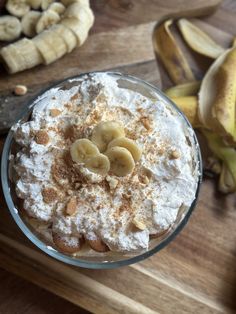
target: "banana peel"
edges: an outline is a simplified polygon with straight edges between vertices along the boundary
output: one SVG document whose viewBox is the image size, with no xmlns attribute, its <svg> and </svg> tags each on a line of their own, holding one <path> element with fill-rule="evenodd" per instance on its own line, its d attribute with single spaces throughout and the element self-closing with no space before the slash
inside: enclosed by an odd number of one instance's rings
<svg viewBox="0 0 236 314">
<path fill-rule="evenodd" d="M 222 169 L 220 175 L 218 187 L 219 191 L 226 194 L 229 193 L 234 192 L 235 190 L 235 183 L 233 177 L 231 173 L 228 169 L 225 163 L 223 163 Z"/>
<path fill-rule="evenodd" d="M 219 45 L 211 38 L 204 32 L 199 28 L 189 21 L 183 18 L 177 22 L 180 31 L 187 44 L 195 51 L 205 56 L 215 59 L 221 55 L 225 50 L 224 48 Z"/>
<path fill-rule="evenodd" d="M 166 90 L 165 89 L 165 94 L 169 97 L 180 97 L 189 96 L 193 96 L 197 95 L 198 91 L 199 91 L 201 82 L 199 81 L 194 81 L 189 83 L 181 84 L 177 85 Z"/>
<path fill-rule="evenodd" d="M 223 63 L 220 67 L 217 73 L 215 78 L 216 82 L 216 98 L 213 104 L 212 109 L 212 115 L 218 122 L 224 131 L 232 137 L 236 142 L 236 127 L 235 116 L 236 112 L 235 108 L 236 100 L 236 48 L 228 53 Z"/>
<path fill-rule="evenodd" d="M 236 38 L 235 36 L 232 42 L 232 48 L 236 47 Z"/>
<path fill-rule="evenodd" d="M 198 100 L 196 96 L 186 96 L 184 97 L 171 97 L 171 99 L 177 106 L 185 115 L 191 124 L 193 128 L 197 128 L 201 126 L 201 124 L 198 118 Z"/>
<path fill-rule="evenodd" d="M 215 131 L 231 143 L 235 143 L 236 141 L 235 107 L 236 97 L 236 73 L 235 69 L 236 65 L 236 48 L 232 48 L 223 53 L 210 67 L 202 81 L 199 94 L 199 109 L 198 111 L 199 119 L 205 128 Z"/>
<path fill-rule="evenodd" d="M 195 80 L 194 76 L 190 67 L 187 61 L 182 52 L 178 46 L 176 41 L 171 33 L 170 28 L 172 24 L 173 20 L 167 20 L 156 29 L 154 35 L 154 47 L 155 51 L 161 60 L 165 67 L 170 77 L 175 84 L 179 84 Z"/>
<path fill-rule="evenodd" d="M 206 138 L 208 143 L 208 145 L 211 150 L 219 159 L 223 161 L 223 165 L 224 163 L 227 168 L 227 171 L 229 171 L 230 175 L 227 175 L 227 179 L 224 179 L 230 187 L 230 192 L 232 192 L 236 191 L 236 151 L 234 148 L 225 146 L 224 142 L 220 136 L 214 133 L 207 130 L 202 130 L 202 132 Z M 221 175 L 225 177 L 225 174 Z M 222 178 L 221 181 L 223 180 Z"/>
</svg>

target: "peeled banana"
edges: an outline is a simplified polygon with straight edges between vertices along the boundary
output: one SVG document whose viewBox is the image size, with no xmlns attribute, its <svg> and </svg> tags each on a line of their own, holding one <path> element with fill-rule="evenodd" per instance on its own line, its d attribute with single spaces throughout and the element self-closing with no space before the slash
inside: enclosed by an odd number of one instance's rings
<svg viewBox="0 0 236 314">
<path fill-rule="evenodd" d="M 36 30 L 37 34 L 41 33 L 43 30 L 47 29 L 52 25 L 58 23 L 60 21 L 60 17 L 59 14 L 53 11 L 48 10 L 48 11 L 43 12 L 36 25 Z"/>
<path fill-rule="evenodd" d="M 14 15 L 22 18 L 21 24 L 17 17 L 9 16 L 0 17 L 0 40 L 10 41 L 19 37 L 22 30 L 27 37 L 33 37 L 32 41 L 21 41 L 15 43 L 9 47 L 5 47 L 0 50 L 0 55 L 9 73 L 15 73 L 29 68 L 42 63 L 49 64 L 55 61 L 67 53 L 72 51 L 77 46 L 82 45 L 87 38 L 89 30 L 94 22 L 94 16 L 92 10 L 90 9 L 88 0 L 65 0 L 61 3 L 50 0 L 8 0 L 6 6 L 7 10 Z M 42 12 L 31 10 L 29 8 L 47 10 Z M 63 14 L 62 20 L 59 16 Z M 28 46 L 28 51 L 25 50 Z"/>
<path fill-rule="evenodd" d="M 113 147 L 106 151 L 105 155 L 109 158 L 110 162 L 110 168 L 111 172 L 117 176 L 121 177 L 130 174 L 133 170 L 135 166 L 134 160 L 130 152 L 125 148 L 116 146 L 117 147 Z"/>
<path fill-rule="evenodd" d="M 15 16 L 20 17 L 24 16 L 30 9 L 30 7 L 26 0 L 8 0 L 6 4 L 6 8 L 9 13 Z"/>
<path fill-rule="evenodd" d="M 36 34 L 36 25 L 41 15 L 42 14 L 38 11 L 30 10 L 32 11 L 30 11 L 24 15 L 21 21 L 22 26 L 22 30 L 25 35 L 29 37 L 34 37 Z"/>
<path fill-rule="evenodd" d="M 41 3 L 41 8 L 43 11 L 47 10 L 50 5 L 51 4 L 55 1 L 53 0 L 42 0 Z"/>
<path fill-rule="evenodd" d="M 74 162 L 83 163 L 89 159 L 97 155 L 99 155 L 99 151 L 96 145 L 93 144 L 90 140 L 83 138 L 84 139 L 79 139 L 74 142 L 71 146 L 70 151 L 71 157 Z"/>
<path fill-rule="evenodd" d="M 104 152 L 106 150 L 107 146 L 113 139 L 126 136 L 123 128 L 118 122 L 114 121 L 107 121 L 105 122 L 100 122 L 94 129 L 92 135 L 92 142 L 99 148 L 100 152 Z"/>
<path fill-rule="evenodd" d="M 15 43 L 2 48 L 0 52 L 1 57 L 5 60 L 5 65 L 10 73 L 15 73 L 32 67 L 40 64 L 43 62 L 42 58 L 38 50 L 32 41 L 32 40 L 25 38 L 23 38 Z"/>
<path fill-rule="evenodd" d="M 84 6 L 88 6 L 89 8 L 89 0 L 61 0 L 61 3 L 66 6 L 70 6 L 69 5 L 76 2 Z"/>
<path fill-rule="evenodd" d="M 48 8 L 48 10 L 53 11 L 60 15 L 63 14 L 66 8 L 65 7 L 62 3 L 58 2 L 54 2 L 50 4 Z"/>
<path fill-rule="evenodd" d="M 64 40 L 67 50 L 68 53 L 72 51 L 77 45 L 77 39 L 74 33 L 68 28 L 62 24 L 56 24 L 52 26 L 51 25 L 50 31 L 54 32 L 58 35 Z"/>
<path fill-rule="evenodd" d="M 29 4 L 31 8 L 35 9 L 35 10 L 40 8 L 41 6 L 42 0 L 27 0 L 28 5 Z"/>
<path fill-rule="evenodd" d="M 106 175 L 110 169 L 110 162 L 108 158 L 108 157 L 103 154 L 98 154 L 94 156 L 85 161 L 85 165 L 87 169 L 88 169 L 92 172 L 102 175 Z"/>
<path fill-rule="evenodd" d="M 112 146 L 113 147 L 117 146 L 126 148 L 131 154 L 135 162 L 136 162 L 141 159 L 142 152 L 141 150 L 136 143 L 132 140 L 128 138 L 124 137 L 120 137 L 115 139 L 108 144 L 108 148 L 109 150 Z"/>
<path fill-rule="evenodd" d="M 0 41 L 11 41 L 16 39 L 19 38 L 20 35 L 22 30 L 21 24 L 18 18 L 9 15 L 5 15 L 5 16 L 0 17 Z"/>
</svg>

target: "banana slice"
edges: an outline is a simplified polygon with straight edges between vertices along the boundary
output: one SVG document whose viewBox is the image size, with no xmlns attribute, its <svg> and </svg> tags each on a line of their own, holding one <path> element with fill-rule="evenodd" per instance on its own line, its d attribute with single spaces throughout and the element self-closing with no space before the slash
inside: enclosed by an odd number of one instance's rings
<svg viewBox="0 0 236 314">
<path fill-rule="evenodd" d="M 70 151 L 71 157 L 74 162 L 78 162 L 83 163 L 92 157 L 97 155 L 99 154 L 99 150 L 98 149 L 90 140 L 83 138 L 84 139 L 79 139 L 74 142 L 71 146 Z"/>
<path fill-rule="evenodd" d="M 67 7 L 63 17 L 66 18 L 74 17 L 76 18 L 89 28 L 93 25 L 94 21 L 94 16 L 92 11 L 89 7 L 85 7 L 80 4 L 81 3 L 76 2 Z"/>
<path fill-rule="evenodd" d="M 54 2 L 50 4 L 48 8 L 48 10 L 53 11 L 60 15 L 63 14 L 66 8 L 65 7 L 62 3 L 58 2 Z"/>
<path fill-rule="evenodd" d="M 25 62 L 23 57 L 18 52 L 13 44 L 11 44 L 7 46 L 2 48 L 0 52 L 1 57 L 4 63 L 4 65 L 9 73 L 14 73 L 19 72 L 25 69 Z"/>
<path fill-rule="evenodd" d="M 48 28 L 52 25 L 58 23 L 60 19 L 60 17 L 56 12 L 48 10 L 48 11 L 43 12 L 36 25 L 36 30 L 37 34 L 41 33 L 44 30 Z"/>
<path fill-rule="evenodd" d="M 58 59 L 67 53 L 67 47 L 62 37 L 60 36 L 56 33 L 51 30 L 51 27 L 49 30 L 45 30 L 41 33 L 39 34 L 44 41 L 49 45 L 51 49 L 55 52 L 56 58 L 54 61 Z"/>
<path fill-rule="evenodd" d="M 107 146 L 110 142 L 116 138 L 122 137 L 126 136 L 123 128 L 118 122 L 114 121 L 107 121 L 105 122 L 100 122 L 94 129 L 92 135 L 92 142 L 96 144 L 100 151 L 103 152 L 106 150 Z"/>
<path fill-rule="evenodd" d="M 50 44 L 47 43 L 42 35 L 44 32 L 40 34 L 33 38 L 33 42 L 39 51 L 42 57 L 43 61 L 44 64 L 47 65 L 53 62 L 58 59 L 58 58 L 55 51 L 54 51 L 50 45 Z"/>
<path fill-rule="evenodd" d="M 20 17 L 24 16 L 30 9 L 30 7 L 28 3 L 24 0 L 8 0 L 6 4 L 6 8 L 9 13 L 15 16 Z"/>
<path fill-rule="evenodd" d="M 85 165 L 87 169 L 88 169 L 92 172 L 102 175 L 106 175 L 110 169 L 110 162 L 107 156 L 106 156 L 102 154 L 98 154 L 85 161 Z"/>
<path fill-rule="evenodd" d="M 22 39 L 18 41 L 13 44 L 15 48 L 22 57 L 23 57 L 24 61 L 24 69 L 29 69 L 33 67 L 42 63 L 43 63 L 43 60 L 40 53 L 34 44 L 32 40 L 25 38 Z"/>
<path fill-rule="evenodd" d="M 125 137 L 121 137 L 115 139 L 108 144 L 108 149 L 110 149 L 112 147 L 117 146 L 126 148 L 131 154 L 135 162 L 136 162 L 139 160 L 140 160 L 142 152 L 141 150 L 134 141 Z"/>
<path fill-rule="evenodd" d="M 88 27 L 81 23 L 77 18 L 72 17 L 70 18 L 65 18 L 61 20 L 61 24 L 65 26 L 71 30 L 75 35 L 77 39 L 77 45 L 80 46 L 85 42 L 88 36 L 88 31 L 89 31 Z"/>
<path fill-rule="evenodd" d="M 41 6 L 42 0 L 27 0 L 28 5 L 29 4 L 31 8 L 35 9 L 35 10 L 40 8 Z"/>
<path fill-rule="evenodd" d="M 21 21 L 22 26 L 22 30 L 25 35 L 29 37 L 34 37 L 36 34 L 36 25 L 41 15 L 42 14 L 38 11 L 30 10 L 32 11 L 30 11 L 24 15 Z"/>
<path fill-rule="evenodd" d="M 131 173 L 132 173 L 133 169 L 134 169 L 135 165 L 133 158 L 130 152 L 125 148 L 116 146 L 111 148 L 105 153 L 108 158 L 109 158 L 110 162 L 110 170 L 117 176 L 122 177 L 120 176 L 125 176 Z"/>
<path fill-rule="evenodd" d="M 82 5 L 82 6 L 86 6 L 89 7 L 89 0 L 61 0 L 61 3 L 66 6 L 70 6 L 69 5 L 76 2 Z"/>
<path fill-rule="evenodd" d="M 9 15 L 5 15 L 5 16 L 0 17 L 0 41 L 11 41 L 16 39 L 20 36 L 22 28 L 21 29 L 21 24 L 18 18 Z"/>
<path fill-rule="evenodd" d="M 68 53 L 72 51 L 77 45 L 77 39 L 75 35 L 70 29 L 65 26 L 61 24 L 56 24 L 52 26 L 51 25 L 50 31 L 52 31 L 56 33 L 58 35 L 64 40 L 67 50 Z"/>
<path fill-rule="evenodd" d="M 43 11 L 47 10 L 50 5 L 51 4 L 55 1 L 53 0 L 42 0 L 41 3 L 41 8 Z"/>
</svg>

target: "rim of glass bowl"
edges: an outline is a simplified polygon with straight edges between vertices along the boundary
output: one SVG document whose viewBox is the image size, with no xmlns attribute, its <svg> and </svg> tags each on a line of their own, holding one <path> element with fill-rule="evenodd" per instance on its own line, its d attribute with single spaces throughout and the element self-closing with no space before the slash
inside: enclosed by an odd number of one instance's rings
<svg viewBox="0 0 236 314">
<path fill-rule="evenodd" d="M 139 255 L 118 261 L 105 261 L 101 262 L 83 261 L 76 257 L 71 257 L 57 251 L 40 240 L 27 226 L 21 218 L 13 202 L 10 191 L 8 172 L 9 155 L 13 138 L 13 132 L 10 130 L 5 142 L 2 155 L 1 168 L 1 178 L 3 191 L 5 199 L 11 214 L 17 225 L 30 241 L 34 243 L 39 248 L 50 256 L 65 263 L 85 268 L 98 269 L 110 269 L 135 263 L 145 259 L 151 256 L 159 251 L 172 241 L 183 228 L 187 222 L 196 204 L 202 179 L 202 159 L 199 144 L 195 132 L 193 131 L 193 137 L 195 145 L 198 165 L 198 171 L 199 173 L 197 187 L 195 197 L 185 216 L 172 233 L 153 248 Z M 118 72 L 102 71 L 93 72 L 83 73 L 79 75 L 61 80 L 42 91 L 33 99 L 30 102 L 31 104 L 41 95 L 48 90 L 52 88 L 67 82 L 68 80 L 79 79 L 86 75 L 90 75 L 96 73 L 106 73 L 115 77 L 127 79 L 132 82 L 140 84 L 154 92 L 161 98 L 177 110 L 185 120 L 187 126 L 193 130 L 193 128 L 185 116 L 173 102 L 156 87 L 136 77 Z M 32 111 L 33 106 L 23 112 L 19 121 Z"/>
</svg>

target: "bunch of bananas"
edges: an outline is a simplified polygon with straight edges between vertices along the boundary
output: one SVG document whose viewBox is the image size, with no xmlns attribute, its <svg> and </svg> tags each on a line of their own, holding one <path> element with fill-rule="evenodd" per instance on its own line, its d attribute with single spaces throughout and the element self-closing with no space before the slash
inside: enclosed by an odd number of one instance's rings
<svg viewBox="0 0 236 314">
<path fill-rule="evenodd" d="M 23 33 L 27 37 L 21 39 L 14 43 L 4 47 L 0 51 L 0 55 L 9 73 L 16 73 L 33 67 L 40 64 L 49 64 L 55 61 L 67 53 L 71 52 L 76 46 L 81 46 L 87 38 L 89 30 L 92 26 L 94 22 L 94 16 L 89 4 L 89 0 L 64 0 L 57 2 L 50 0 L 8 0 L 6 4 L 6 8 L 11 15 L 7 15 L 0 17 L 0 40 L 7 41 L 12 41 L 18 38 Z"/>
<path fill-rule="evenodd" d="M 101 175 L 106 175 L 110 170 L 115 175 L 120 177 L 128 175 L 133 171 L 135 164 L 141 157 L 141 150 L 134 141 L 125 137 L 125 133 L 123 128 L 117 121 L 107 121 L 105 122 L 100 122 L 94 129 L 92 135 L 91 140 L 84 138 L 76 140 L 71 146 L 70 151 L 72 160 L 76 163 L 83 163 L 88 170 Z"/>
<path fill-rule="evenodd" d="M 156 51 L 172 80 L 177 85 L 166 90 L 166 94 L 170 97 L 185 114 L 194 128 L 200 130 L 207 140 L 209 147 L 214 155 L 214 162 L 208 163 L 212 171 L 220 175 L 219 182 L 219 190 L 224 193 L 227 193 L 236 191 L 236 92 L 236 41 L 234 40 L 231 48 L 226 50 L 218 44 L 199 28 L 186 19 L 180 19 L 177 24 L 184 39 L 191 49 L 209 58 L 216 59 L 207 71 L 202 81 L 196 81 L 193 73 L 185 57 L 177 44 L 177 42 L 171 32 L 170 27 L 172 24 L 172 20 L 168 20 L 158 27 L 155 35 Z"/>
</svg>

